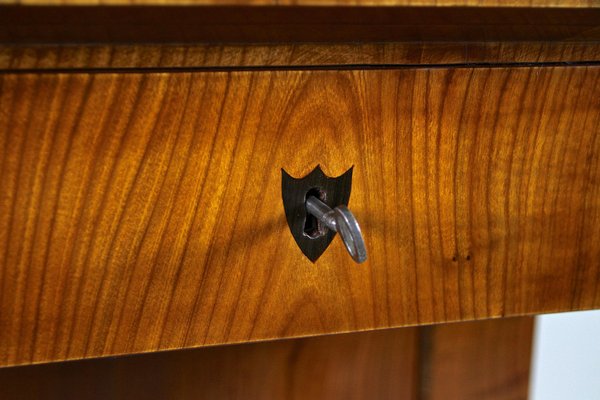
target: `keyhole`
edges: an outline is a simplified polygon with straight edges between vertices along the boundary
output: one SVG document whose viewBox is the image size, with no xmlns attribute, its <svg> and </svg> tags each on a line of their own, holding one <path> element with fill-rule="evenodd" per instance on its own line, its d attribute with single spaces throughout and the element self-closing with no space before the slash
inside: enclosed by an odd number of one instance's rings
<svg viewBox="0 0 600 400">
<path fill-rule="evenodd" d="M 304 235 L 308 236 L 309 238 L 314 239 L 321 237 L 325 234 L 325 228 L 321 222 L 315 217 L 307 212 L 304 227 Z M 321 200 L 321 201 L 325 202 L 325 192 L 318 188 L 311 188 L 306 194 L 305 199 L 305 203 L 310 196 L 314 196 Z"/>
</svg>

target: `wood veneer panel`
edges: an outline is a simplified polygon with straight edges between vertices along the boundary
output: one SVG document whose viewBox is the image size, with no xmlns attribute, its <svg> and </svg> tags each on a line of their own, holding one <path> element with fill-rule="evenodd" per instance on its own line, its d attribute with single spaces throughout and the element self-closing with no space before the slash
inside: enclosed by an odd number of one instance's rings
<svg viewBox="0 0 600 400">
<path fill-rule="evenodd" d="M 240 345 L 225 346 L 115 358 L 90 360 L 0 369 L 0 395 L 3 400 L 43 398 L 48 399 L 138 399 L 157 398 L 198 399 L 407 399 L 514 399 L 527 397 L 533 325 L 533 318 L 524 317 L 453 324 L 419 328 L 409 328 Z"/>
<path fill-rule="evenodd" d="M 31 7 L 0 5 L 0 43 L 34 44 L 75 43 L 152 43 L 266 43 L 309 42 L 469 41 L 600 41 L 600 8 L 434 7 L 330 7 L 324 6 L 302 7 L 254 7 L 232 6 L 209 7 L 163 6 L 100 6 L 88 7 L 66 6 L 39 6 Z"/>
<path fill-rule="evenodd" d="M 424 400 L 450 399 L 475 400 L 499 400 L 526 399 L 528 394 L 532 341 L 534 322 L 533 318 L 522 317 L 499 320 L 491 320 L 426 327 L 419 329 L 422 353 L 420 358 L 421 368 L 421 383 L 419 399 Z"/>
<path fill-rule="evenodd" d="M 515 42 L 493 43 L 387 43 L 365 44 L 319 44 L 241 45 L 126 45 L 0 46 L 0 69 L 13 71 L 20 70 L 58 70 L 95 68 L 102 69 L 171 68 L 289 67 L 314 66 L 325 66 L 432 65 L 497 63 L 542 63 L 575 62 L 600 62 L 600 43 L 554 42 Z"/>
<path fill-rule="evenodd" d="M 600 307 L 600 214 L 599 67 L 494 68 L 114 74 L 2 74 L 0 81 L 0 266 L 0 365 L 8 365 L 407 325 Z M 296 177 L 308 173 L 319 162 L 328 175 L 338 176 L 354 164 L 353 190 L 349 204 L 362 225 L 370 257 L 364 265 L 355 266 L 337 238 L 315 265 L 302 255 L 288 230 L 281 202 L 281 167 Z"/>
<path fill-rule="evenodd" d="M 378 399 L 413 400 L 416 395 L 417 361 L 418 353 L 416 328 L 327 336 L 321 337 L 160 353 L 120 358 L 91 360 L 43 365 L 0 369 L 0 396 L 3 400 L 44 399 L 162 399 L 288 399 Z"/>
</svg>

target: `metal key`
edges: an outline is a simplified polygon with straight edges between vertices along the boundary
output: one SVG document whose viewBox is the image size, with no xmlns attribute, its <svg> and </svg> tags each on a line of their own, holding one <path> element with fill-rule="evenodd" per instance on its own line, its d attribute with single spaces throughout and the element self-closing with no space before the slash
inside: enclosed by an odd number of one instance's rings
<svg viewBox="0 0 600 400">
<path fill-rule="evenodd" d="M 356 219 L 347 207 L 343 205 L 338 206 L 332 209 L 318 198 L 314 196 L 310 196 L 306 202 L 306 209 L 308 213 L 312 215 L 320 221 L 329 229 L 339 233 L 346 248 L 354 260 L 358 263 L 364 262 L 367 258 L 367 254 L 365 245 L 360 228 Z"/>
</svg>

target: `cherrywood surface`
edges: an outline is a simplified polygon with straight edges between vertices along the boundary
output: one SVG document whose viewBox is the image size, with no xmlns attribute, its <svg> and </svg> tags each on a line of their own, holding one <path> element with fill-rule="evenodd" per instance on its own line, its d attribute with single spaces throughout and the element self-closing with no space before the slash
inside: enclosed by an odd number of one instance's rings
<svg viewBox="0 0 600 400">
<path fill-rule="evenodd" d="M 414 399 L 416 394 L 416 381 L 418 349 L 416 328 L 404 329 L 240 345 L 161 353 L 119 358 L 91 360 L 26 367 L 0 368 L 0 397 L 4 400 L 43 399 L 181 399 L 316 399 Z"/>
<path fill-rule="evenodd" d="M 600 7 L 600 2 L 596 0 L 0 0 L 0 4 L 45 5 L 104 5 L 108 4 L 117 5 L 160 5 L 164 4 L 171 5 L 229 5 L 262 6 L 266 5 L 277 6 L 392 6 L 438 6 L 442 7 L 457 6 L 488 7 Z"/>
<path fill-rule="evenodd" d="M 408 328 L 239 345 L 223 346 L 114 358 L 109 358 L 0 369 L 0 397 L 4 400 L 43 399 L 161 399 L 176 398 L 181 400 L 192 399 L 395 399 L 399 400 L 464 399 L 506 400 L 526 398 L 533 318 L 523 317 L 416 328 Z"/>
<path fill-rule="evenodd" d="M 418 399 L 423 400 L 443 400 L 447 399 L 476 400 L 497 400 L 528 399 L 528 393 L 534 318 L 523 317 L 465 323 L 447 324 L 431 327 L 420 328 L 420 366 L 421 382 Z"/>
<path fill-rule="evenodd" d="M 314 43 L 308 44 L 222 45 L 78 45 L 0 46 L 0 69 L 7 71 L 34 70 L 41 72 L 45 70 L 94 69 L 209 68 L 249 67 L 254 68 L 315 66 L 353 66 L 432 65 L 499 64 L 532 63 L 567 63 L 600 62 L 600 43 L 556 42 L 479 42 L 463 43 L 440 42 L 436 43 L 414 43 L 322 44 Z"/>
<path fill-rule="evenodd" d="M 148 43 L 254 43 L 325 42 L 454 41 L 581 41 L 596 42 L 600 40 L 600 8 L 478 7 L 348 7 L 323 6 L 261 7 L 237 6 L 192 7 L 186 6 L 100 6 L 88 7 L 66 6 L 39 6 L 31 7 L 0 5 L 0 43 L 32 44 L 79 43 L 115 44 Z"/>
<path fill-rule="evenodd" d="M 63 74 L 1 74 L 0 81 L 0 366 L 399 326 L 600 307 L 600 215 L 599 66 L 584 67 L 383 69 L 375 70 Z M 353 187 L 349 205 L 361 224 L 369 252 L 368 262 L 355 266 L 337 237 L 315 265 L 302 256 L 288 229 L 281 202 L 281 168 L 298 177 L 310 172 L 318 163 L 329 176 L 338 176 L 354 164 Z"/>
</svg>

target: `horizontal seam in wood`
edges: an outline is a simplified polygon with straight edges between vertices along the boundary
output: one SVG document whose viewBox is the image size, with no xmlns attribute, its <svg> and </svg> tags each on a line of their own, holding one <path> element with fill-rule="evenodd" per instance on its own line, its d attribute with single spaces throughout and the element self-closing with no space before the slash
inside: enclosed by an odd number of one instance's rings
<svg viewBox="0 0 600 400">
<path fill-rule="evenodd" d="M 91 74 L 114 73 L 174 73 L 207 72 L 248 71 L 274 71 L 291 70 L 295 71 L 314 70 L 378 70 L 401 69 L 438 69 L 461 68 L 520 68 L 543 67 L 587 67 L 600 65 L 600 61 L 556 62 L 477 63 L 454 63 L 432 64 L 353 64 L 331 65 L 292 65 L 270 66 L 246 66 L 212 67 L 208 66 L 194 67 L 121 67 L 113 68 L 109 67 L 97 68 L 54 68 L 0 69 L 0 74 L 64 73 L 87 73 Z"/>
</svg>

